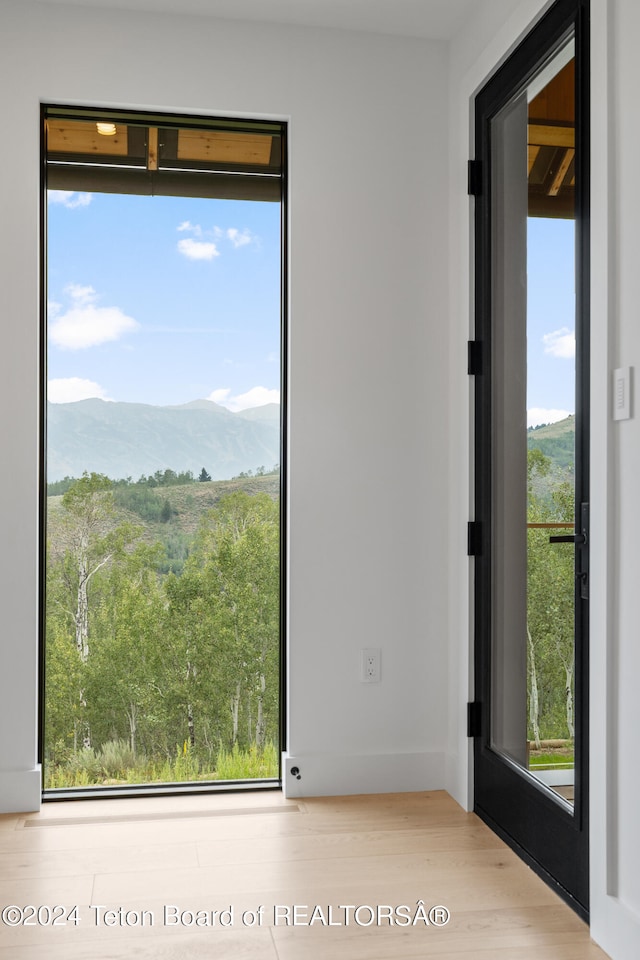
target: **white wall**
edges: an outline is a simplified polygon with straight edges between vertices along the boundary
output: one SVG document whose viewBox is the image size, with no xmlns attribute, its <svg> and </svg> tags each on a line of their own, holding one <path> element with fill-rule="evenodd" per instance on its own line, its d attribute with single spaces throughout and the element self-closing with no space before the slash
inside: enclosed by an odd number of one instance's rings
<svg viewBox="0 0 640 960">
<path fill-rule="evenodd" d="M 0 183 L 0 287 L 2 291 L 3 349 L 0 353 L 0 398 L 3 462 L 11 467 L 0 471 L 3 547 L 0 553 L 0 810 L 34 809 L 39 801 L 39 772 L 36 762 L 36 542 L 38 342 L 38 201 L 39 105 L 40 101 L 290 118 L 290 489 L 289 752 L 303 772 L 290 789 L 308 794 L 443 787 L 447 714 L 447 355 L 447 108 L 446 45 L 365 35 L 36 4 L 26 0 L 3 0 L 0 12 L 0 115 L 11 134 Z M 382 648 L 382 683 L 364 686 L 357 679 L 360 647 Z"/>
<path fill-rule="evenodd" d="M 640 768 L 635 759 L 637 734 L 635 721 L 640 660 L 640 601 L 637 539 L 640 526 L 639 478 L 640 474 L 640 407 L 636 404 L 633 420 L 613 424 L 610 418 L 611 370 L 622 364 L 637 368 L 640 361 L 640 274 L 637 263 L 640 193 L 637 188 L 637 157 L 640 150 L 640 133 L 635 119 L 640 76 L 636 39 L 640 34 L 640 7 L 636 0 L 591 0 L 592 96 L 592 200 L 591 525 L 590 750 L 591 935 L 614 960 L 635 960 L 640 954 L 640 825 L 637 814 L 640 791 Z M 453 331 L 450 362 L 451 415 L 461 438 L 451 455 L 452 499 L 452 538 L 461 538 L 461 511 L 469 506 L 469 431 L 471 407 L 468 381 L 459 373 L 470 328 L 470 203 L 463 195 L 466 158 L 474 154 L 470 128 L 473 95 L 546 6 L 538 0 L 524 0 L 518 5 L 502 0 L 488 5 L 454 42 L 450 61 L 452 201 L 451 259 Z M 464 706 L 471 691 L 469 563 L 451 550 L 450 617 L 453 638 L 450 661 L 450 734 L 447 768 L 447 788 L 463 803 L 470 801 L 471 765 L 463 724 Z M 461 583 L 467 602 L 460 604 L 455 582 Z"/>
<path fill-rule="evenodd" d="M 640 674 L 640 559 L 636 542 L 640 525 L 640 408 L 636 391 L 632 420 L 614 423 L 608 418 L 594 449 L 608 454 L 606 465 L 600 457 L 594 465 L 598 482 L 607 493 L 607 512 L 598 535 L 602 547 L 601 574 L 608 602 L 599 609 L 593 645 L 592 685 L 597 697 L 592 715 L 592 795 L 596 818 L 592 835 L 593 934 L 616 960 L 631 960 L 640 954 L 640 821 L 637 814 L 640 791 L 640 767 L 636 761 L 638 685 Z M 635 0 L 596 0 L 593 12 L 593 35 L 596 54 L 593 84 L 601 123 L 593 132 L 593 149 L 603 173 L 594 189 L 596 254 L 602 264 L 600 282 L 595 278 L 593 317 L 609 316 L 608 326 L 598 345 L 608 358 L 608 370 L 627 364 L 640 371 L 638 236 L 640 197 L 637 186 L 637 157 L 640 144 L 638 125 L 634 123 L 640 79 L 637 43 L 640 27 L 640 8 Z M 601 412 L 609 401 L 610 381 L 604 368 L 600 370 Z"/>
</svg>

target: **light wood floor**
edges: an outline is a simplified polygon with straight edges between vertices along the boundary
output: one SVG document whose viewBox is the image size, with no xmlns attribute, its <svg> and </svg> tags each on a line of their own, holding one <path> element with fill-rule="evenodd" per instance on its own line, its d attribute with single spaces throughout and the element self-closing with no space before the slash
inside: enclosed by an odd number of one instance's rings
<svg viewBox="0 0 640 960">
<path fill-rule="evenodd" d="M 605 954 L 590 941 L 588 929 L 474 814 L 466 814 L 444 792 L 293 800 L 272 792 L 47 804 L 40 814 L 0 817 L 0 906 L 79 906 L 80 925 L 10 927 L 0 921 L 0 960 L 121 960 L 198 960 L 203 957 L 236 960 L 393 960 L 435 958 L 462 960 L 604 960 Z M 451 912 L 448 925 L 357 925 L 351 909 L 347 926 L 340 905 L 361 906 L 359 920 L 368 923 L 370 905 L 408 906 L 413 914 L 420 899 L 427 909 L 442 904 Z M 165 904 L 190 912 L 233 909 L 233 925 L 201 927 L 163 924 Z M 106 926 L 103 911 L 121 908 L 153 916 L 154 926 Z M 299 906 L 298 919 L 319 905 L 326 924 L 332 904 L 334 925 L 284 925 L 285 907 Z M 263 905 L 262 925 L 243 925 L 242 914 Z M 281 921 L 274 924 L 273 907 L 279 906 Z"/>
</svg>

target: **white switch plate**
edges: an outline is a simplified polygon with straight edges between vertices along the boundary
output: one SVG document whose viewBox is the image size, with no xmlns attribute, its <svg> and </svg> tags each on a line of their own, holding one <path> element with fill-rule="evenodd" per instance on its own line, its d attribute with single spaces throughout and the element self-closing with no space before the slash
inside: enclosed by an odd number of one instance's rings
<svg viewBox="0 0 640 960">
<path fill-rule="evenodd" d="M 613 377 L 613 420 L 622 420 L 629 419 L 631 415 L 631 367 L 622 367 L 614 370 Z"/>
</svg>

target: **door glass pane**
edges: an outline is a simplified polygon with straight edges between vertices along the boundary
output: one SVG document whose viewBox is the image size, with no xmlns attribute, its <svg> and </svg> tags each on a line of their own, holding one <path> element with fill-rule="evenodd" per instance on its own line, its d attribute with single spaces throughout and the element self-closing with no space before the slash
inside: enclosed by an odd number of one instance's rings
<svg viewBox="0 0 640 960">
<path fill-rule="evenodd" d="M 526 88 L 499 112 L 491 123 L 492 172 L 493 348 L 492 440 L 493 444 L 492 510 L 493 584 L 491 746 L 569 802 L 573 802 L 575 578 L 575 543 L 550 543 L 550 537 L 573 537 L 575 530 L 575 132 L 573 43 L 568 43 Z"/>
</svg>

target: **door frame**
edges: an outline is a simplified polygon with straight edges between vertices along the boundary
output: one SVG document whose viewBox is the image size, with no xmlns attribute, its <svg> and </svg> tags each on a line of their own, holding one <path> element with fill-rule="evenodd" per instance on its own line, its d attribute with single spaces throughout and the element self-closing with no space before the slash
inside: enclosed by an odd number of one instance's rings
<svg viewBox="0 0 640 960">
<path fill-rule="evenodd" d="M 490 701 L 492 617 L 491 605 L 492 585 L 492 407 L 492 260 L 490 121 L 504 105 L 531 80 L 542 64 L 572 33 L 575 40 L 576 76 L 576 177 L 575 200 L 576 232 L 576 514 L 579 522 L 579 504 L 589 501 L 589 144 L 590 129 L 589 60 L 589 0 L 557 0 L 476 95 L 475 102 L 475 278 L 474 442 L 475 446 L 475 548 L 474 609 L 474 715 L 477 719 L 474 734 L 474 811 L 586 920 L 589 912 L 588 781 L 588 604 L 576 590 L 575 739 L 576 802 L 573 812 L 558 803 L 544 786 L 491 748 Z"/>
</svg>

